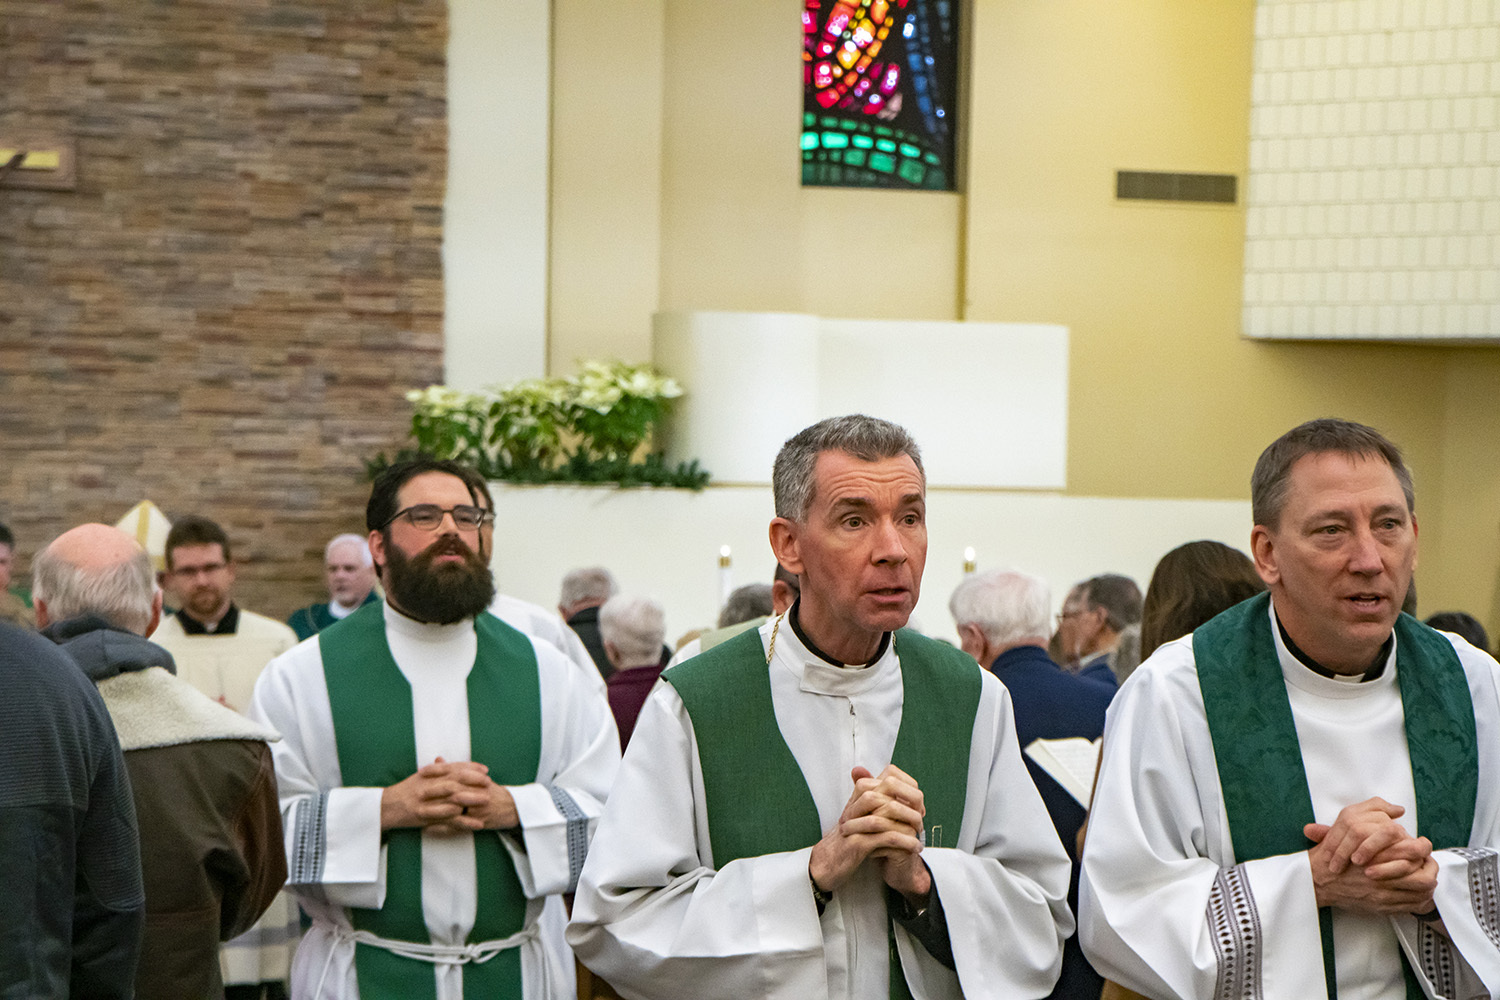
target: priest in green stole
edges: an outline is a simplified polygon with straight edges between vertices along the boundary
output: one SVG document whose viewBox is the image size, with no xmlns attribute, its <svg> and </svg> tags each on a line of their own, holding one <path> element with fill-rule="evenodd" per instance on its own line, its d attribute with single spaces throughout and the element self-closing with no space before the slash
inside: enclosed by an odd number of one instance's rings
<svg viewBox="0 0 1500 1000">
<path fill-rule="evenodd" d="M 376 479 L 367 510 L 369 542 L 388 600 L 366 605 L 271 663 L 257 686 L 251 714 L 283 734 L 274 752 L 289 858 L 289 886 L 314 921 L 293 962 L 293 996 L 371 1000 L 563 1000 L 574 994 L 573 961 L 562 938 L 561 894 L 574 890 L 594 824 L 618 765 L 618 737 L 596 673 L 490 615 L 493 506 L 485 481 L 456 463 L 421 459 L 392 466 Z"/>
<path fill-rule="evenodd" d="M 325 577 L 330 599 L 325 603 L 316 603 L 297 609 L 286 621 L 300 640 L 305 639 L 347 617 L 360 607 L 380 599 L 375 592 L 376 575 L 367 540 L 361 535 L 346 533 L 335 536 L 325 547 Z"/>
<path fill-rule="evenodd" d="M 776 459 L 771 543 L 778 562 L 801 579 L 801 597 L 788 611 L 667 671 L 644 706 L 579 886 L 568 937 L 582 961 L 627 996 L 664 999 L 750 997 L 790 1000 L 1046 996 L 1058 974 L 1062 942 L 1074 925 L 1066 904 L 1070 865 L 1020 757 L 1008 697 L 1002 685 L 959 650 L 903 628 L 916 603 L 926 554 L 925 481 L 917 448 L 905 431 L 885 421 L 856 415 L 822 421 L 791 438 Z"/>
<path fill-rule="evenodd" d="M 1269 589 L 1160 649 L 1124 685 L 1110 711 L 1083 864 L 1079 937 L 1099 972 L 1150 997 L 1266 1000 L 1470 998 L 1500 991 L 1500 891 L 1495 852 L 1500 836 L 1500 665 L 1455 635 L 1433 631 L 1400 611 L 1416 565 L 1417 527 L 1412 479 L 1396 447 L 1371 427 L 1324 418 L 1298 426 L 1265 449 L 1252 475 L 1252 555 Z"/>
</svg>

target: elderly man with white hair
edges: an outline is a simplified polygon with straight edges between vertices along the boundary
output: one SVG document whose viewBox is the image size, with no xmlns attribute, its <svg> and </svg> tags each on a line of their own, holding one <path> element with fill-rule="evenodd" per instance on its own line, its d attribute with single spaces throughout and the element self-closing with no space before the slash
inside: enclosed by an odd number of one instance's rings
<svg viewBox="0 0 1500 1000">
<path fill-rule="evenodd" d="M 345 533 L 336 536 L 325 546 L 325 577 L 330 597 L 327 603 L 315 603 L 296 610 L 287 620 L 300 641 L 306 639 L 346 617 L 364 605 L 378 599 L 375 591 L 376 575 L 367 540 L 359 534 Z"/>
<path fill-rule="evenodd" d="M 146 900 L 145 926 L 134 990 L 139 997 L 224 997 L 219 944 L 248 930 L 274 901 L 287 873 L 270 742 L 276 733 L 215 702 L 175 675 L 173 657 L 148 639 L 160 622 L 162 597 L 147 553 L 124 531 L 101 524 L 85 524 L 62 534 L 38 555 L 34 564 L 36 612 L 43 634 L 67 652 L 97 686 L 117 731 L 133 791 Z"/>
<path fill-rule="evenodd" d="M 608 698 L 619 729 L 622 751 L 627 746 L 637 718 L 646 698 L 664 668 L 661 652 L 665 630 L 664 612 L 658 603 L 648 598 L 622 595 L 610 598 L 599 610 L 599 627 L 604 649 L 614 671 L 606 682 Z"/>
<path fill-rule="evenodd" d="M 1034 741 L 1078 737 L 1094 740 L 1102 735 L 1106 713 L 1114 688 L 1066 672 L 1050 659 L 1046 651 L 1051 615 L 1049 586 L 1042 578 L 1011 570 L 995 570 L 969 576 L 956 588 L 949 603 L 963 649 L 998 676 L 1010 693 L 1019 745 L 1028 748 Z M 1076 908 L 1079 872 L 1076 844 L 1078 831 L 1086 815 L 1085 807 L 1028 756 L 1023 759 L 1073 864 L 1068 903 Z M 1050 997 L 1060 1000 L 1097 999 L 1103 984 L 1082 953 L 1075 934 L 1064 943 L 1062 974 Z"/>
</svg>

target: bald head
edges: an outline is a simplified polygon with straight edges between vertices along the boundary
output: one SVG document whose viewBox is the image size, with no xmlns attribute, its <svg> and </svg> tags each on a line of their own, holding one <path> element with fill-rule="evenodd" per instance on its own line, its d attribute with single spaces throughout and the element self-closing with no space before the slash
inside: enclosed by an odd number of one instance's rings
<svg viewBox="0 0 1500 1000">
<path fill-rule="evenodd" d="M 149 556 L 133 538 L 114 527 L 92 522 L 66 531 L 37 555 L 33 567 L 34 600 L 39 627 L 88 614 L 98 616 L 116 626 L 146 637 L 155 629 L 161 605 Z"/>
</svg>

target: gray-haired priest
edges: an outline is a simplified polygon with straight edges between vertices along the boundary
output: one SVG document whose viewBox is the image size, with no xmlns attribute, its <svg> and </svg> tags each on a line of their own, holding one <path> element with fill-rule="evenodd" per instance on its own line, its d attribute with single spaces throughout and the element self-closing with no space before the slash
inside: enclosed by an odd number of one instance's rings
<svg viewBox="0 0 1500 1000">
<path fill-rule="evenodd" d="M 1252 998 L 1256 1000 L 1470 998 L 1500 993 L 1500 893 L 1494 848 L 1500 841 L 1500 667 L 1484 652 L 1401 613 L 1417 557 L 1412 479 L 1396 446 L 1369 426 L 1324 418 L 1295 427 L 1264 450 L 1253 472 L 1251 552 L 1268 589 L 1159 650 L 1131 676 L 1110 709 L 1083 867 L 1080 911 L 1082 948 L 1102 975 L 1154 998 Z"/>
<path fill-rule="evenodd" d="M 861 415 L 818 422 L 787 441 L 775 462 L 771 544 L 778 562 L 801 579 L 801 598 L 789 611 L 666 672 L 643 710 L 581 879 L 568 936 L 581 960 L 631 998 L 957 998 L 1045 996 L 1058 976 L 1062 942 L 1074 925 L 1066 904 L 1070 865 L 1021 759 L 1006 689 L 959 650 L 903 629 L 917 600 L 926 552 L 925 479 L 916 445 L 901 427 Z"/>
<path fill-rule="evenodd" d="M 574 996 L 574 968 L 564 940 L 560 895 L 574 888 L 593 825 L 619 763 L 618 736 L 596 672 L 490 616 L 493 507 L 487 485 L 471 468 L 419 458 L 389 467 L 376 479 L 366 513 L 370 547 L 386 591 L 386 601 L 368 604 L 271 662 L 257 683 L 251 714 L 284 734 L 273 750 L 288 844 L 289 884 L 313 922 L 293 961 L 291 995 L 308 1000 L 460 1000 L 464 997 L 559 1000 Z"/>
</svg>

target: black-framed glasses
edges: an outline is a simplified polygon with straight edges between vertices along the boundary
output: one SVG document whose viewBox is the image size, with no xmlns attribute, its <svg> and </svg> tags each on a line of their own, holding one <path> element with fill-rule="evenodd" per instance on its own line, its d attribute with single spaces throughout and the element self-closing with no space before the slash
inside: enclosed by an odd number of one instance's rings
<svg viewBox="0 0 1500 1000">
<path fill-rule="evenodd" d="M 461 529 L 476 530 L 494 520 L 494 514 L 486 509 L 471 505 L 457 505 L 447 509 L 435 504 L 417 504 L 397 512 L 383 526 L 387 526 L 398 519 L 404 517 L 416 528 L 429 531 L 439 529 L 445 515 L 451 515 L 456 526 Z"/>
</svg>

